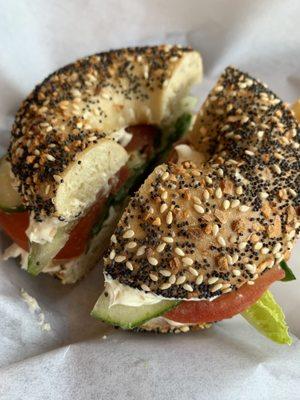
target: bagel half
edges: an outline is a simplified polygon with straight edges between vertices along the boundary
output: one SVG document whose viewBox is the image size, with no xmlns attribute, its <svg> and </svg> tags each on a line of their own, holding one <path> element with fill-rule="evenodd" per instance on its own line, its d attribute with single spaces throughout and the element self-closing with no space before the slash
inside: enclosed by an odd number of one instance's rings
<svg viewBox="0 0 300 400">
<path fill-rule="evenodd" d="M 189 160 L 178 164 L 170 163 L 161 165 L 154 170 L 130 202 L 111 240 L 111 245 L 104 259 L 106 285 L 105 292 L 109 297 L 114 296 L 112 304 L 133 306 L 132 298 L 128 303 L 125 293 L 130 297 L 148 302 L 147 315 L 152 315 L 149 311 L 150 304 L 155 304 L 155 317 L 164 315 L 163 310 L 168 311 L 168 305 L 159 308 L 155 300 L 161 300 L 163 305 L 181 301 L 213 300 L 248 285 L 255 285 L 257 280 L 269 270 L 278 270 L 280 261 L 288 259 L 296 237 L 300 231 L 299 217 L 299 186 L 300 182 L 299 149 L 300 132 L 297 122 L 288 107 L 263 84 L 233 67 L 228 67 L 223 74 L 201 108 L 189 140 L 197 150 L 202 152 L 207 161 L 197 165 Z M 151 329 L 151 319 L 141 318 L 141 328 L 146 321 L 147 329 Z M 95 307 L 92 314 L 103 319 L 98 311 L 101 300 Z"/>
<path fill-rule="evenodd" d="M 144 170 L 146 163 L 155 158 L 155 154 L 168 145 L 169 138 L 174 132 L 174 124 L 186 111 L 186 99 L 190 87 L 202 78 L 202 65 L 200 55 L 191 49 L 178 46 L 160 45 L 162 46 L 121 49 L 98 54 L 81 59 L 55 72 L 42 82 L 21 105 L 12 128 L 12 136 L 7 158 L 11 166 L 13 186 L 17 188 L 24 206 L 31 213 L 30 222 L 27 233 L 30 242 L 28 271 L 35 275 L 42 271 L 56 271 L 61 262 L 51 262 L 68 241 L 72 231 L 80 219 L 86 215 L 98 199 L 104 197 L 110 200 L 115 187 L 119 185 L 119 173 L 125 167 L 131 171 Z M 152 153 L 141 159 L 136 157 L 136 152 L 127 150 L 133 135 L 127 129 L 137 125 L 155 126 L 158 144 L 153 146 Z M 129 192 L 131 181 L 136 181 L 131 174 L 123 186 L 127 188 L 124 193 Z"/>
<path fill-rule="evenodd" d="M 181 48 L 177 46 L 160 46 L 117 50 L 99 54 L 82 59 L 57 71 L 39 85 L 23 103 L 16 116 L 8 156 L 24 204 L 34 211 L 35 219 L 53 215 L 70 222 L 94 202 L 99 190 L 126 162 L 128 157 L 123 147 L 114 140 L 115 133 L 129 126 L 144 124 L 160 126 L 170 126 L 179 115 L 180 102 L 187 93 L 191 85 L 201 78 L 201 60 L 199 54 L 189 48 Z"/>
</svg>

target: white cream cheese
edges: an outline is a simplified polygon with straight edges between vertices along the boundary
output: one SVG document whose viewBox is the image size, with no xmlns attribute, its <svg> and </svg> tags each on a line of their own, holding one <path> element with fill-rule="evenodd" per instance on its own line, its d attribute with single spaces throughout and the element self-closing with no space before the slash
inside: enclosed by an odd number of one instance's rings
<svg viewBox="0 0 300 400">
<path fill-rule="evenodd" d="M 203 153 L 194 150 L 191 146 L 184 144 L 180 144 L 175 147 L 178 157 L 178 162 L 176 163 L 181 163 L 185 161 L 191 161 L 197 165 L 197 166 L 203 164 L 206 160 L 206 159 Z"/>
<path fill-rule="evenodd" d="M 105 290 L 109 296 L 109 306 L 111 307 L 114 305 L 120 304 L 128 306 L 137 307 L 144 305 L 148 305 L 155 304 L 161 301 L 161 299 L 159 296 L 149 293 L 124 285 L 117 281 L 106 275 L 105 278 Z"/>
<path fill-rule="evenodd" d="M 66 222 L 60 222 L 57 218 L 51 217 L 46 218 L 44 221 L 40 222 L 35 221 L 32 213 L 30 216 L 30 221 L 29 226 L 26 231 L 26 234 L 30 242 L 33 242 L 43 244 L 47 242 L 51 242 L 56 234 L 58 228 L 66 224 Z"/>
<path fill-rule="evenodd" d="M 183 328 L 182 331 L 188 331 L 190 326 L 194 326 L 198 324 L 189 324 L 177 322 L 169 319 L 162 316 L 160 316 L 152 319 L 143 324 L 141 327 L 146 330 L 154 330 L 158 329 L 162 331 L 166 330 L 179 328 Z"/>
<path fill-rule="evenodd" d="M 105 290 L 108 294 L 110 307 L 117 304 L 134 307 L 139 307 L 139 306 L 155 304 L 163 300 L 171 300 L 169 301 L 180 300 L 177 298 L 168 298 L 158 295 L 151 293 L 147 293 L 141 290 L 122 284 L 118 281 L 113 279 L 108 275 L 105 275 Z M 185 299 L 182 301 L 206 301 L 208 299 L 190 298 L 189 299 Z M 215 296 L 209 299 L 210 302 L 219 296 Z"/>
<path fill-rule="evenodd" d="M 121 128 L 120 130 L 113 132 L 110 136 L 118 142 L 122 147 L 126 147 L 130 142 L 133 136 L 133 135 L 125 130 L 125 128 Z"/>
<path fill-rule="evenodd" d="M 22 270 L 23 269 L 27 269 L 28 257 L 29 254 L 19 246 L 15 243 L 14 243 L 8 247 L 4 252 L 1 258 L 5 261 L 9 259 L 10 258 L 16 258 L 20 256 L 21 258 L 21 262 L 20 262 Z"/>
</svg>

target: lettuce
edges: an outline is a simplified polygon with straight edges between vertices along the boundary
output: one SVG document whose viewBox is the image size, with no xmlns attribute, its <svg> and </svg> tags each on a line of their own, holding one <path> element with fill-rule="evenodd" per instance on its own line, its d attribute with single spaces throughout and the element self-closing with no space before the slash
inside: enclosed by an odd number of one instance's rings
<svg viewBox="0 0 300 400">
<path fill-rule="evenodd" d="M 271 292 L 267 290 L 260 299 L 256 303 L 241 314 L 255 329 L 268 338 L 275 342 L 279 344 L 286 344 L 290 345 L 292 341 L 291 337 L 289 336 L 288 327 L 285 321 L 285 317 L 283 312 L 280 306 L 276 302 Z"/>
</svg>

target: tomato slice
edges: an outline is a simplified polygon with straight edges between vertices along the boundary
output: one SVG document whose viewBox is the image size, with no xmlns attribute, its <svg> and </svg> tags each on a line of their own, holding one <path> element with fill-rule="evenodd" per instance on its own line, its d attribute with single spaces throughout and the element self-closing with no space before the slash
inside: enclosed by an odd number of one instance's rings
<svg viewBox="0 0 300 400">
<path fill-rule="evenodd" d="M 25 250 L 28 250 L 28 239 L 25 232 L 28 227 L 29 223 L 29 212 L 27 211 L 15 213 L 7 213 L 0 210 L 0 226 L 9 237 L 22 248 Z"/>
<path fill-rule="evenodd" d="M 126 149 L 129 153 L 138 150 L 143 153 L 149 158 L 153 152 L 154 146 L 154 139 L 160 133 L 159 129 L 153 126 L 147 125 L 138 125 L 127 128 L 128 132 L 132 133 L 132 139 L 126 147 Z"/>
<path fill-rule="evenodd" d="M 272 283 L 283 278 L 285 274 L 281 268 L 277 267 L 271 269 L 266 272 L 256 280 L 254 285 L 244 284 L 240 289 L 221 296 L 212 301 L 184 301 L 172 310 L 163 315 L 170 320 L 182 323 L 194 323 L 199 324 L 219 321 L 225 319 L 230 318 L 242 312 L 256 302 L 263 294 Z"/>
<path fill-rule="evenodd" d="M 78 222 L 71 232 L 69 239 L 65 246 L 57 255 L 54 259 L 68 259 L 80 256 L 84 251 L 92 228 L 98 217 L 100 216 L 109 194 L 104 197 L 99 197 L 97 201 L 90 209 Z M 25 232 L 29 225 L 29 212 L 8 213 L 0 211 L 0 225 L 9 237 L 22 248 L 28 251 L 28 239 Z M 126 148 L 129 153 L 136 150 L 143 152 L 149 157 L 153 150 L 155 137 L 159 131 L 156 127 L 144 125 L 129 127 L 128 131 L 134 135 Z M 127 167 L 122 167 L 118 173 L 118 180 L 111 190 L 111 194 L 116 193 L 126 181 L 129 176 L 129 171 Z"/>
</svg>

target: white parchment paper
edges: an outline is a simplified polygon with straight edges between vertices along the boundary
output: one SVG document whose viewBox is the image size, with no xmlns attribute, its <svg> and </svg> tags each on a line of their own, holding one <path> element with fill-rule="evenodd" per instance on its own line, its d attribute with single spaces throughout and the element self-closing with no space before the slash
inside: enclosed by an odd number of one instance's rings
<svg viewBox="0 0 300 400">
<path fill-rule="evenodd" d="M 15 261 L 0 264 L 0 400 L 34 399 L 185 399 L 300 399 L 300 306 L 299 281 L 275 284 L 273 291 L 286 313 L 288 322 L 294 335 L 294 344 L 290 347 L 278 346 L 261 337 L 240 317 L 218 324 L 208 331 L 181 335 L 138 334 L 114 330 L 92 319 L 89 313 L 101 290 L 101 271 L 97 267 L 85 280 L 74 286 L 62 286 L 58 281 L 46 276 L 32 278 L 18 268 Z M 223 69 L 229 64 L 233 64 L 266 81 L 273 90 L 288 102 L 300 97 L 300 1 L 255 0 L 249 1 L 118 0 L 105 1 L 87 0 L 30 0 L 14 1 L 0 0 L 0 143 L 4 153 L 13 116 L 21 101 L 36 84 L 54 70 L 82 56 L 116 47 L 164 42 L 190 44 L 202 52 L 205 70 L 205 80 L 195 91 L 202 101 Z M 21 297 L 22 288 L 37 300 L 52 329 L 48 332 L 41 329 L 38 313 L 31 313 Z M 290 263 L 298 277 L 300 248 L 298 243 Z M 2 251 L 10 242 L 3 234 L 0 241 Z"/>
</svg>

